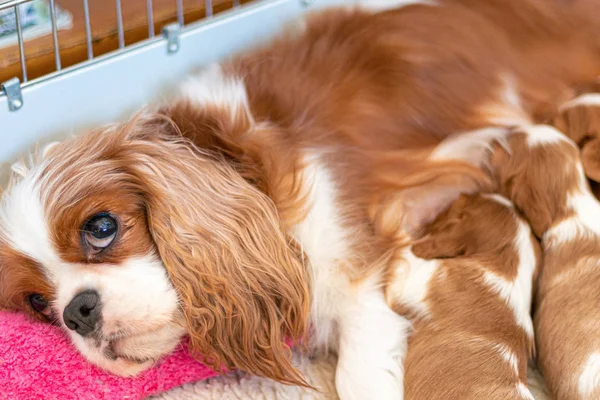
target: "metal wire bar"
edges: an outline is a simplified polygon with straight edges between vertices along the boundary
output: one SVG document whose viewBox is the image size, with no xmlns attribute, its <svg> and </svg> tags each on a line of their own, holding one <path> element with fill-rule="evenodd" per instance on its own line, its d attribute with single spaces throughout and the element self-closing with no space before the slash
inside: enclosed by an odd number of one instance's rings
<svg viewBox="0 0 600 400">
<path fill-rule="evenodd" d="M 24 41 L 22 29 L 21 19 L 19 6 L 15 6 L 14 9 L 15 14 L 18 43 L 20 58 L 21 68 L 22 72 L 23 82 L 27 82 L 28 79 L 24 48 Z"/>
<path fill-rule="evenodd" d="M 56 17 L 55 0 L 50 0 L 50 14 L 52 27 L 52 31 L 54 51 L 55 58 L 56 70 L 59 71 L 62 69 L 61 64 L 60 52 L 59 48 L 58 35 L 58 31 L 56 21 Z"/>
<path fill-rule="evenodd" d="M 205 0 L 205 7 L 206 17 L 212 17 L 213 15 L 213 9 L 212 0 Z"/>
<path fill-rule="evenodd" d="M 148 27 L 148 34 L 149 38 L 153 38 L 155 35 L 154 23 L 153 6 L 153 1 L 151 0 L 146 0 L 147 15 Z"/>
<path fill-rule="evenodd" d="M 105 71 L 106 65 L 115 62 L 120 62 L 131 53 L 139 52 L 147 55 L 155 49 L 156 41 L 142 41 L 135 43 L 129 44 L 124 51 L 116 51 L 110 52 L 104 55 L 96 55 L 93 59 L 72 65 L 68 68 L 64 68 L 60 71 L 43 75 L 37 78 L 29 80 L 20 84 L 21 88 L 34 88 L 39 89 L 41 93 L 46 93 L 49 89 L 54 90 L 56 82 L 63 81 L 56 78 L 68 76 L 78 76 L 82 74 L 89 76 L 94 76 L 99 71 Z M 242 5 L 241 9 L 236 12 L 230 17 L 224 18 L 224 23 L 228 26 L 234 26 L 240 21 L 245 23 L 256 15 L 255 9 L 259 9 L 262 11 L 275 12 L 277 16 L 282 15 L 279 9 L 272 10 L 272 2 L 266 2 L 256 1 L 256 7 L 250 7 L 250 12 L 243 11 L 246 7 Z M 190 25 L 189 31 L 194 38 L 203 37 L 215 37 L 214 29 L 219 25 L 209 26 L 208 31 L 202 24 L 200 29 Z M 18 4 L 25 3 L 32 0 L 17 1 L 11 1 L 13 7 Z M 0 103 L 8 96 L 0 89 Z M 274 28 L 279 26 L 275 22 L 268 21 L 264 23 Z M 0 9 L 4 9 L 7 3 L 1 3 L 2 0 L 0 0 Z M 66 79 L 66 81 L 71 81 L 80 82 L 78 79 Z M 0 120 L 2 116 L 3 109 L 0 106 Z M 163 54 L 164 49 L 160 47 L 160 54 Z M 257 32 L 255 35 L 260 36 L 261 32 Z M 2 157 L 2 149 L 0 149 L 0 157 Z"/>
<path fill-rule="evenodd" d="M 122 15 L 121 0 L 116 0 L 116 5 L 117 23 L 118 33 L 119 49 L 123 49 L 125 47 L 124 34 L 123 19 Z"/>
<path fill-rule="evenodd" d="M 93 50 L 92 39 L 91 26 L 88 0 L 83 0 L 84 17 L 85 23 L 86 40 L 87 48 L 88 60 L 93 59 Z"/>
<path fill-rule="evenodd" d="M 6 9 L 25 3 L 30 1 L 32 0 L 9 0 L 0 4 L 0 10 Z"/>
<path fill-rule="evenodd" d="M 177 16 L 179 25 L 182 26 L 184 25 L 184 17 L 183 0 L 177 0 Z"/>
</svg>

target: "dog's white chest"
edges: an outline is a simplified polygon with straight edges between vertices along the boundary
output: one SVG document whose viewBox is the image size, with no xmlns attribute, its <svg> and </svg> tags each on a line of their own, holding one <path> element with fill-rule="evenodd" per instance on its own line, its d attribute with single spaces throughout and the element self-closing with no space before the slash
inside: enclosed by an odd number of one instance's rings
<svg viewBox="0 0 600 400">
<path fill-rule="evenodd" d="M 337 188 L 331 174 L 319 159 L 318 155 L 309 154 L 305 159 L 306 165 L 301 177 L 307 197 L 307 208 L 306 217 L 292 229 L 292 234 L 298 242 L 308 259 L 312 282 L 312 296 L 310 322 L 314 329 L 311 344 L 318 347 L 335 345 L 336 329 L 337 320 L 347 306 L 351 290 L 349 279 L 343 268 L 344 261 L 349 259 L 351 251 L 350 233 L 342 226 L 337 197 Z"/>
</svg>

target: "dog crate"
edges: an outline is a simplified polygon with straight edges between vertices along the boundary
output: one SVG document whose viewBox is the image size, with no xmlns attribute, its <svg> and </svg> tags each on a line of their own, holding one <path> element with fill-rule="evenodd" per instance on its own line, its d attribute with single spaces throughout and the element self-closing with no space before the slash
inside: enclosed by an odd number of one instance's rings
<svg viewBox="0 0 600 400">
<path fill-rule="evenodd" d="M 268 39 L 278 32 L 284 24 L 310 10 L 330 6 L 357 3 L 350 0 L 57 0 L 0 0 L 0 162 L 12 161 L 16 156 L 32 148 L 33 144 L 124 118 L 147 103 L 155 99 L 159 93 L 177 82 L 189 71 L 218 60 Z"/>
</svg>

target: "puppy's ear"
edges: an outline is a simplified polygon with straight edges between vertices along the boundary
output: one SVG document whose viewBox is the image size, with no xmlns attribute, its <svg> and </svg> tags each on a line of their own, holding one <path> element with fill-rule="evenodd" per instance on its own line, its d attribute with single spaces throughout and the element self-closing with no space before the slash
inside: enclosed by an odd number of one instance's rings
<svg viewBox="0 0 600 400">
<path fill-rule="evenodd" d="M 421 187 L 408 189 L 403 192 L 403 204 L 404 210 L 403 230 L 414 236 L 422 232 L 426 226 L 430 223 L 458 198 L 460 198 L 462 190 L 474 190 L 467 186 L 460 186 L 460 181 L 454 186 L 442 184 L 438 185 L 428 185 Z"/>
<path fill-rule="evenodd" d="M 525 135 L 513 135 L 505 144 L 499 143 L 494 144 L 490 159 L 490 170 L 496 181 L 496 191 L 511 201 L 526 217 L 538 238 L 548 228 L 552 221 L 552 201 L 544 196 L 544 191 L 535 190 L 531 185 L 539 186 L 543 179 L 538 175 L 540 169 L 536 167 L 528 167 L 529 163 L 522 160 L 531 161 L 533 156 L 527 144 Z M 533 165 L 537 166 L 537 162 L 533 161 Z"/>
<path fill-rule="evenodd" d="M 586 94 L 566 103 L 561 107 L 554 121 L 555 127 L 581 146 L 586 140 L 600 136 L 600 94 Z"/>
<path fill-rule="evenodd" d="M 436 219 L 431 226 L 427 228 L 425 236 L 414 242 L 412 249 L 413 253 L 418 257 L 426 259 L 445 258 L 451 258 L 466 254 L 466 242 L 461 230 L 464 224 L 464 210 L 468 200 L 467 195 L 461 194 L 455 202 Z"/>
<path fill-rule="evenodd" d="M 489 169 L 489 173 L 494 179 L 495 186 L 494 191 L 498 192 L 503 195 L 508 196 L 510 188 L 507 187 L 507 182 L 511 181 L 508 177 L 511 167 L 510 161 L 511 157 L 510 147 L 508 143 L 498 141 L 494 141 L 491 146 L 490 151 L 490 156 L 487 168 Z"/>
<path fill-rule="evenodd" d="M 309 278 L 300 253 L 293 248 L 282 230 L 276 210 L 269 198 L 246 181 L 224 159 L 201 153 L 185 140 L 171 136 L 155 139 L 150 136 L 131 143 L 132 166 L 145 197 L 149 229 L 171 280 L 179 295 L 182 309 L 187 322 L 192 352 L 216 369 L 238 368 L 252 374 L 271 378 L 281 382 L 306 385 L 302 376 L 290 363 L 291 353 L 285 339 L 298 339 L 305 334 L 309 308 Z"/>
<path fill-rule="evenodd" d="M 573 182 L 578 181 L 571 176 L 550 171 L 556 171 L 556 165 L 563 165 L 555 160 L 565 159 L 564 165 L 569 165 L 573 162 L 569 157 L 577 157 L 577 149 L 573 148 L 565 153 L 565 148 L 558 146 L 536 147 L 532 148 L 527 143 L 527 133 L 515 131 L 508 140 L 506 146 L 495 146 L 491 158 L 490 166 L 497 182 L 497 191 L 512 202 L 515 206 L 526 218 L 538 239 L 551 225 L 555 217 L 561 213 L 560 206 L 566 202 L 562 197 L 567 193 L 566 188 Z"/>
<path fill-rule="evenodd" d="M 582 152 L 581 154 L 585 173 L 587 177 L 599 183 L 600 181 L 600 94 L 595 93 L 581 96 L 570 102 L 565 103 L 561 108 L 554 122 L 556 127 L 578 144 Z"/>
<path fill-rule="evenodd" d="M 594 138 L 584 144 L 581 150 L 582 163 L 584 168 L 585 173 L 587 177 L 596 182 L 600 182 L 600 138 Z"/>
<path fill-rule="evenodd" d="M 416 256 L 424 259 L 453 258 L 459 256 L 464 255 L 466 251 L 466 246 L 462 239 L 462 237 L 454 232 L 445 231 L 429 234 L 415 242 L 412 247 L 412 251 Z"/>
</svg>

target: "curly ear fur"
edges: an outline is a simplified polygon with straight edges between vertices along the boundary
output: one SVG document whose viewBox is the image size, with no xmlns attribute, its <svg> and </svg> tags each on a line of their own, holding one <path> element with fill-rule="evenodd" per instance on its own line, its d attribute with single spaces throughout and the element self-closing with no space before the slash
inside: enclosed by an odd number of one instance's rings
<svg viewBox="0 0 600 400">
<path fill-rule="evenodd" d="M 305 333 L 309 308 L 309 277 L 303 265 L 301 254 L 293 249 L 281 228 L 276 209 L 268 197 L 244 180 L 226 160 L 203 152 L 181 137 L 159 133 L 169 131 L 165 126 L 149 124 L 134 129 L 126 146 L 131 155 L 130 163 L 145 197 L 149 228 L 170 278 L 180 297 L 182 309 L 187 322 L 192 352 L 216 369 L 238 368 L 259 376 L 263 376 L 287 383 L 307 385 L 302 376 L 290 363 L 291 351 L 285 339 L 298 339 Z"/>
</svg>

